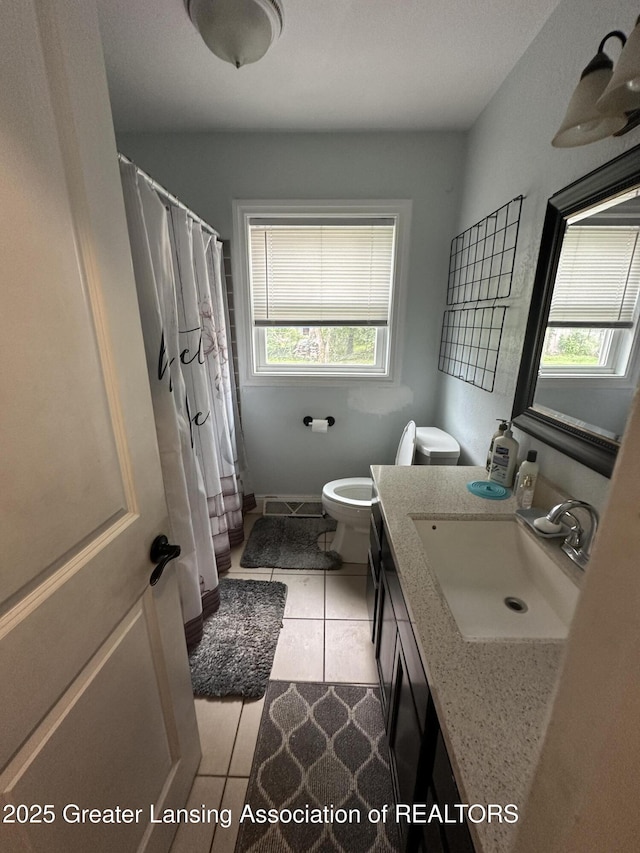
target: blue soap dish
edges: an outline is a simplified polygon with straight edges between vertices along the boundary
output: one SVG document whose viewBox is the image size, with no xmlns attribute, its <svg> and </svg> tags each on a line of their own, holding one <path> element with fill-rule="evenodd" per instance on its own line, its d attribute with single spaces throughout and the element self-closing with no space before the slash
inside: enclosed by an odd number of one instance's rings
<svg viewBox="0 0 640 853">
<path fill-rule="evenodd" d="M 467 483 L 467 488 L 472 494 L 486 499 L 495 500 L 502 500 L 510 497 L 510 491 L 505 487 L 492 481 L 486 480 L 480 480 Z"/>
</svg>

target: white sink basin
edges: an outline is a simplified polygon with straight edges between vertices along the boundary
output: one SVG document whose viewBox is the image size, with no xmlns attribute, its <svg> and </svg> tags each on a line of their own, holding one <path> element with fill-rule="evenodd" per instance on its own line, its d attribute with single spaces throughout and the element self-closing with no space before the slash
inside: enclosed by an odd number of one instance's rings
<svg viewBox="0 0 640 853">
<path fill-rule="evenodd" d="M 514 520 L 414 520 L 414 524 L 422 542 L 427 563 L 436 576 L 460 632 L 466 639 L 501 638 L 523 638 L 554 639 L 566 637 L 578 596 L 578 588 L 547 555 L 534 539 Z"/>
</svg>

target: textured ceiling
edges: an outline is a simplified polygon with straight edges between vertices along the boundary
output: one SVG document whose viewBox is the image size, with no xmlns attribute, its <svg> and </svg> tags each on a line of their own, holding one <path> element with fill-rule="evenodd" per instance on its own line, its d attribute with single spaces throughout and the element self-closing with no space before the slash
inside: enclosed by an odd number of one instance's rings
<svg viewBox="0 0 640 853">
<path fill-rule="evenodd" d="M 295 130 L 306 131 L 466 129 L 472 124 L 546 21 L 560 0 L 283 0 L 285 23 L 281 37 L 260 62 L 237 69 L 212 55 L 189 20 L 184 0 L 97 0 L 115 127 L 121 131 Z"/>
</svg>

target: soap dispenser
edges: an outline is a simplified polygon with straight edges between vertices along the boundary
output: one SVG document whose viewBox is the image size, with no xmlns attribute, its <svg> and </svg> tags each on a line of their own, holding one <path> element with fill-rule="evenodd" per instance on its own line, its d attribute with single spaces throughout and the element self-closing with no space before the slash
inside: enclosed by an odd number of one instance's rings
<svg viewBox="0 0 640 853">
<path fill-rule="evenodd" d="M 489 474 L 489 479 L 499 483 L 508 488 L 512 487 L 516 467 L 519 444 L 513 436 L 512 431 L 509 424 L 503 435 L 495 439 L 493 443 L 493 450 L 491 466 Z"/>
<path fill-rule="evenodd" d="M 497 431 L 492 435 L 487 455 L 486 464 L 486 468 L 487 472 L 490 472 L 492 460 L 494 443 L 496 438 L 502 437 L 508 428 L 508 424 L 506 420 L 507 419 L 499 418 L 495 420 L 501 421 Z"/>
</svg>

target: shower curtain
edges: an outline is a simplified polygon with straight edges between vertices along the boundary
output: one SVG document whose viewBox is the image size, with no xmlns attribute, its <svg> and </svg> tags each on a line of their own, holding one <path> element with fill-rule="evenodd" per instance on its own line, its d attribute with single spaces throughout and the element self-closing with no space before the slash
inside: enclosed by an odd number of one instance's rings
<svg viewBox="0 0 640 853">
<path fill-rule="evenodd" d="M 181 547 L 177 570 L 188 649 L 192 649 L 201 639 L 204 619 L 219 609 L 218 574 L 230 569 L 230 548 L 243 540 L 243 509 L 256 504 L 248 488 L 242 436 L 239 426 L 236 391 L 229 360 L 221 243 L 186 210 L 170 201 L 169 194 L 158 195 L 157 186 L 133 164 L 121 159 L 120 167 L 160 454 L 170 525 L 170 539 Z"/>
</svg>

